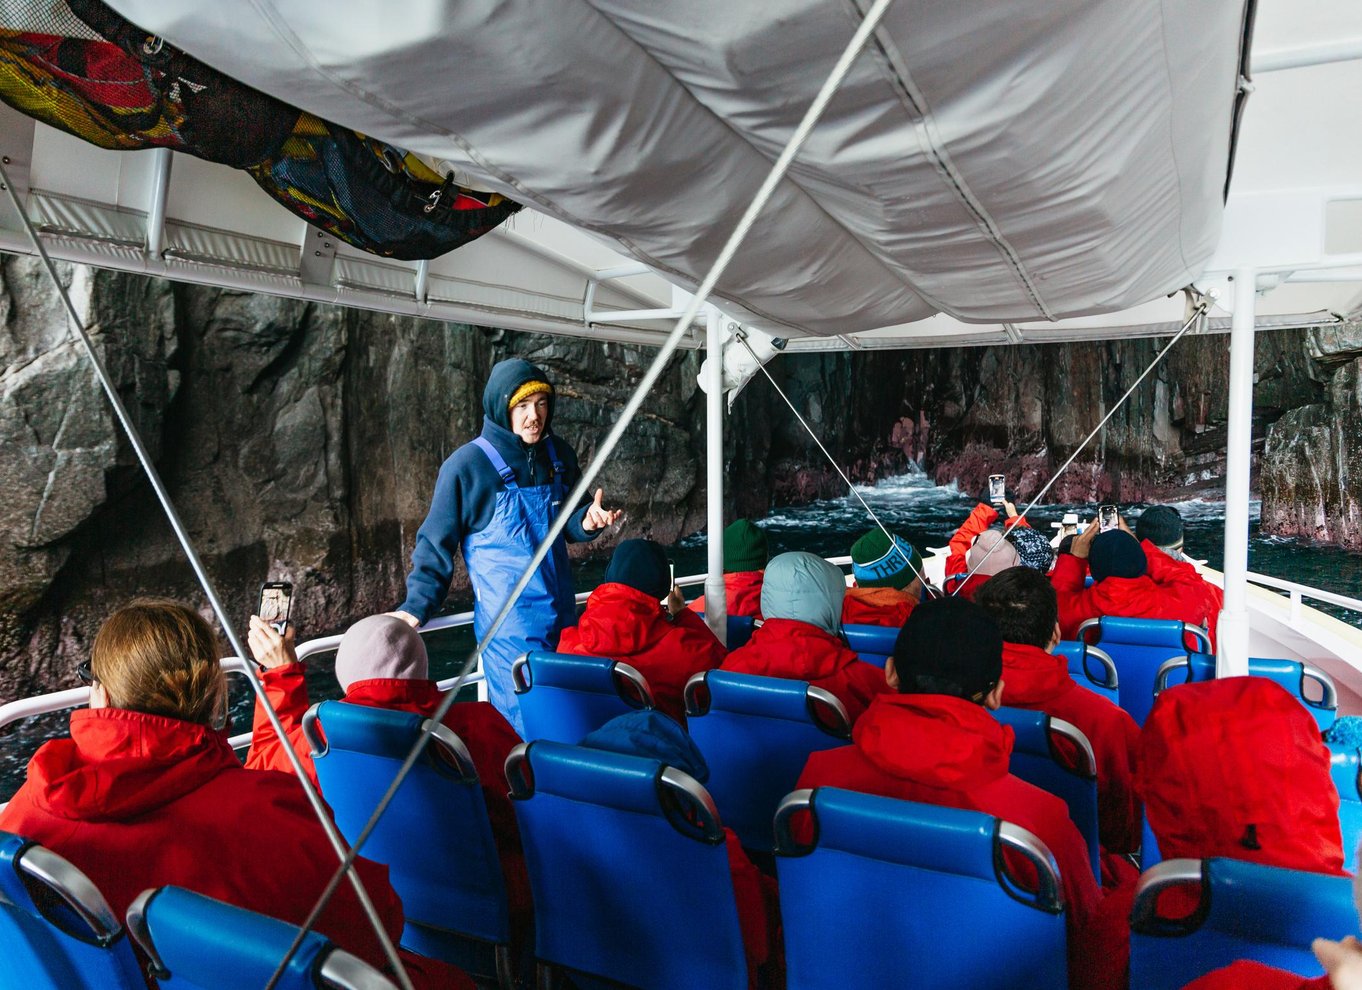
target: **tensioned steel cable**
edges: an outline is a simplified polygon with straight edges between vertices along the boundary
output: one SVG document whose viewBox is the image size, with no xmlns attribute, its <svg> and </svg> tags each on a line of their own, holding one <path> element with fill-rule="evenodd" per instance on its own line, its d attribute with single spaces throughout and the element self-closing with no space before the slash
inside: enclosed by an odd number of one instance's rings
<svg viewBox="0 0 1362 990">
<path fill-rule="evenodd" d="M 1036 506 L 1083 449 L 1101 430 L 1169 351 L 1208 310 L 1209 304 L 1203 299 L 1198 301 L 1193 313 L 1163 349 L 1158 353 L 1150 364 L 1082 442 L 1020 514 L 1006 523 L 1003 532 L 1004 538 L 1023 521 L 1031 509 Z M 950 595 L 955 596 L 999 546 L 1000 540 L 992 545 L 973 568 L 969 569 L 964 578 L 958 581 Z"/>
<path fill-rule="evenodd" d="M 876 525 L 884 534 L 889 541 L 890 549 L 885 556 L 893 552 L 897 545 L 894 535 L 889 531 L 815 433 L 802 415 L 776 381 L 748 343 L 745 335 L 740 330 L 736 337 L 751 356 L 767 379 L 826 458 L 842 479 Z M 910 556 L 907 560 L 909 567 L 920 582 L 924 592 L 931 597 L 935 597 L 935 593 L 923 574 L 912 563 Z"/>
<path fill-rule="evenodd" d="M 94 368 L 97 376 L 186 557 L 216 616 L 235 655 L 244 658 L 250 657 L 242 648 L 231 622 L 201 561 L 134 423 L 90 337 L 84 321 L 76 309 L 30 219 L 1 160 L 0 179 L 64 305 L 75 332 Z M 342 864 L 341 876 L 347 876 L 399 982 L 407 990 L 412 987 L 395 948 L 347 853 L 344 842 L 294 748 L 285 744 L 282 748 L 291 764 L 296 777 Z M 243 665 L 243 670 L 257 697 L 262 701 L 270 723 L 280 740 L 287 740 L 287 734 L 276 712 L 270 703 L 253 663 L 248 660 Z"/>
<path fill-rule="evenodd" d="M 559 537 L 673 355 L 690 326 L 783 177 L 860 52 L 894 0 L 875 0 L 732 232 L 587 469 L 564 502 L 563 507 L 494 620 L 461 669 L 456 680 L 427 724 L 439 726 L 478 658 L 502 626 L 512 608 Z M 354 842 L 343 866 L 348 867 L 363 847 L 400 786 L 429 742 L 431 731 L 423 730 L 366 824 Z M 265 988 L 273 990 L 289 961 L 336 889 L 341 875 L 340 871 L 333 877 Z"/>
</svg>

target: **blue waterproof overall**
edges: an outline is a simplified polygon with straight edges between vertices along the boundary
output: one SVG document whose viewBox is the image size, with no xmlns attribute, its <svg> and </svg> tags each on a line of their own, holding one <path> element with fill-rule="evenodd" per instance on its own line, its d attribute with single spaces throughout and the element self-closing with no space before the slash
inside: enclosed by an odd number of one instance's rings
<svg viewBox="0 0 1362 990">
<path fill-rule="evenodd" d="M 467 536 L 462 543 L 463 556 L 475 593 L 474 632 L 480 641 L 495 619 L 559 511 L 568 491 L 562 480 L 564 469 L 550 436 L 543 439 L 554 471 L 550 484 L 518 487 L 514 473 L 491 443 L 480 436 L 472 441 L 481 449 L 501 477 L 504 487 L 497 495 L 492 521 L 483 529 Z M 560 536 L 529 582 L 499 630 L 480 657 L 490 701 L 523 737 L 524 730 L 510 673 L 512 661 L 527 651 L 556 649 L 560 631 L 575 621 L 575 605 L 565 540 Z"/>
</svg>

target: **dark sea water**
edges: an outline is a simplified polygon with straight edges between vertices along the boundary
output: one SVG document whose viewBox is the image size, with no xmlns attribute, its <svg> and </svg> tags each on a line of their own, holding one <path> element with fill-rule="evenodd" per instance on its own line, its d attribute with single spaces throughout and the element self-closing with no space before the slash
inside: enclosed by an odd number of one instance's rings
<svg viewBox="0 0 1362 990">
<path fill-rule="evenodd" d="M 883 522 L 925 551 L 930 547 L 942 546 L 975 504 L 973 496 L 962 494 L 954 486 L 938 487 L 919 472 L 858 489 Z M 1258 505 L 1252 504 L 1249 569 L 1362 600 L 1362 553 L 1258 534 Z M 846 555 L 853 541 L 873 525 L 859 502 L 850 496 L 777 511 L 759 523 L 767 534 L 771 553 L 802 549 L 825 556 Z M 67 714 L 57 713 L 22 722 L 0 741 L 0 800 L 5 800 L 22 781 L 23 767 L 40 742 L 65 732 Z M 1185 552 L 1219 569 L 1223 556 L 1223 504 L 1194 500 L 1177 504 L 1186 526 Z M 440 679 L 454 676 L 475 645 L 469 628 L 428 636 L 433 676 Z M 703 572 L 706 562 L 705 535 L 695 534 L 671 549 L 678 576 Z M 309 688 L 313 701 L 337 697 L 340 693 L 330 669 L 330 655 L 319 655 L 310 663 Z M 1043 505 L 1027 515 L 1030 523 L 1045 533 L 1069 511 L 1079 511 L 1085 519 L 1094 511 L 1089 506 Z M 233 731 L 250 731 L 251 699 L 243 677 L 233 677 Z M 585 591 L 601 581 L 606 562 L 591 560 L 574 564 L 576 587 Z M 1329 606 L 1318 606 L 1345 621 L 1362 627 L 1362 615 Z M 447 612 L 470 609 L 470 600 L 450 600 Z M 299 630 L 300 639 L 327 634 L 330 630 Z M 1130 520 L 1137 516 L 1140 506 L 1121 506 Z M 688 598 L 699 593 L 699 588 L 688 591 Z"/>
</svg>

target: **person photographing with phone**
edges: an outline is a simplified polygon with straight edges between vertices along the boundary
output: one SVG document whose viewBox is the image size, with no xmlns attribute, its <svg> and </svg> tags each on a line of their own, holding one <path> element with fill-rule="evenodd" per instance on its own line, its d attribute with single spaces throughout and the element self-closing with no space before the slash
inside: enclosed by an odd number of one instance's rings
<svg viewBox="0 0 1362 990">
<path fill-rule="evenodd" d="M 393 614 L 417 628 L 438 612 L 448 592 L 457 553 L 462 554 L 475 593 L 474 632 L 480 641 L 500 611 L 580 475 L 576 453 L 551 430 L 556 393 L 543 370 L 523 359 L 506 359 L 492 367 L 483 395 L 484 422 L 480 436 L 457 449 L 440 468 L 427 517 L 418 532 L 404 601 Z M 523 728 L 510 675 L 511 661 L 526 651 L 555 649 L 561 630 L 575 621 L 575 602 L 565 542 L 588 542 L 619 519 L 621 511 L 605 508 L 603 490 L 597 489 L 594 498 L 578 507 L 481 658 L 491 703 L 523 734 Z"/>
</svg>

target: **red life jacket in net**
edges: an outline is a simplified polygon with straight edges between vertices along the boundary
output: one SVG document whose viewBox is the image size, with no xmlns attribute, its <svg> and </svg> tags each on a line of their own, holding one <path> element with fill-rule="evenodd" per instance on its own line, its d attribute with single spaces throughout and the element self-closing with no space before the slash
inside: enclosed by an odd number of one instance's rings
<svg viewBox="0 0 1362 990">
<path fill-rule="evenodd" d="M 683 692 L 686 681 L 695 673 L 717 667 L 728 653 L 706 625 L 694 612 L 686 611 L 669 618 L 654 597 L 625 584 L 605 583 L 593 590 L 577 625 L 564 628 L 557 648 L 564 653 L 602 657 L 627 663 L 639 670 L 648 682 L 659 709 L 685 726 Z"/>
</svg>

